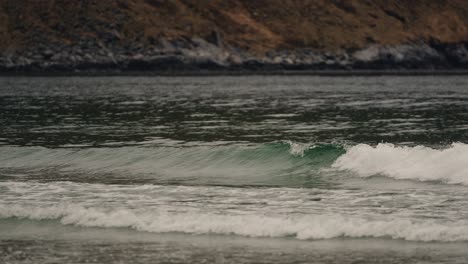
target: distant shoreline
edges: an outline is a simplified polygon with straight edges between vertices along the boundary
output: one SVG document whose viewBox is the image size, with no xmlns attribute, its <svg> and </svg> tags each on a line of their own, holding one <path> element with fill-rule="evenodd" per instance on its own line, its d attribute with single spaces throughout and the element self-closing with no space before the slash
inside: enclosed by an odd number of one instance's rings
<svg viewBox="0 0 468 264">
<path fill-rule="evenodd" d="M 154 76 L 181 77 L 185 76 L 190 77 L 227 76 L 312 76 L 328 76 L 332 77 L 349 76 L 454 76 L 458 75 L 461 76 L 468 75 L 468 69 L 456 69 L 452 70 L 228 70 L 224 70 L 174 71 L 86 71 L 62 71 L 40 72 L 15 72 L 11 71 L 5 72 L 0 72 L 0 77 L 94 77 L 117 76 L 145 76 L 149 77 Z"/>
</svg>

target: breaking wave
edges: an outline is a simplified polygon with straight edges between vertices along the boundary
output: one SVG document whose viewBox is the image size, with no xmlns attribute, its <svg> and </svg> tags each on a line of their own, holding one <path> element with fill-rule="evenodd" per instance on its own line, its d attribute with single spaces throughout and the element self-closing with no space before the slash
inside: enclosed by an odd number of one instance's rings
<svg viewBox="0 0 468 264">
<path fill-rule="evenodd" d="M 388 219 L 382 220 L 361 218 L 354 216 L 330 215 L 268 215 L 240 214 L 234 215 L 192 212 L 188 213 L 176 213 L 152 211 L 140 211 L 124 209 L 107 209 L 87 208 L 80 206 L 67 206 L 31 207 L 14 205 L 10 206 L 0 205 L 0 218 L 6 219 L 13 218 L 39 220 L 57 220 L 66 225 L 73 225 L 85 227 L 118 228 L 129 228 L 139 231 L 162 233 L 175 232 L 193 234 L 207 234 L 236 235 L 252 237 L 292 237 L 302 240 L 327 239 L 344 237 L 351 238 L 361 238 L 365 237 L 401 239 L 413 241 L 439 241 L 448 242 L 468 240 L 468 222 L 462 221 L 447 223 L 439 223 L 434 220 Z"/>
<path fill-rule="evenodd" d="M 376 175 L 382 175 L 396 179 L 400 179 L 426 181 L 437 181 L 450 184 L 461 184 L 468 185 L 468 145 L 461 143 L 454 143 L 450 147 L 443 149 L 434 149 L 422 146 L 411 147 L 401 146 L 396 146 L 392 144 L 379 144 L 376 146 L 361 144 L 351 147 L 333 163 L 332 167 L 343 170 L 348 170 L 353 172 L 362 177 L 368 177 Z"/>
<path fill-rule="evenodd" d="M 197 181 L 196 184 L 224 184 L 229 185 L 239 183 L 248 184 L 272 184 L 280 186 L 291 186 L 291 179 L 305 178 L 311 176 L 323 177 L 322 172 L 331 168 L 337 172 L 352 172 L 351 176 L 370 177 L 378 175 L 399 179 L 468 185 L 468 144 L 455 143 L 443 149 L 438 149 L 422 146 L 398 146 L 391 144 L 379 144 L 375 146 L 360 144 L 353 146 L 345 146 L 337 144 L 303 144 L 291 142 L 278 142 L 269 144 L 247 145 L 169 147 L 135 147 L 66 149 L 68 148 L 18 147 L 8 146 L 0 147 L 0 170 L 31 169 L 37 171 L 45 170 L 59 172 L 58 174 L 83 173 L 89 177 L 106 174 L 108 180 L 115 174 L 124 178 L 131 174 L 134 179 L 143 178 L 160 179 L 159 183 L 166 181 Z M 69 178 L 55 180 L 75 180 Z"/>
</svg>

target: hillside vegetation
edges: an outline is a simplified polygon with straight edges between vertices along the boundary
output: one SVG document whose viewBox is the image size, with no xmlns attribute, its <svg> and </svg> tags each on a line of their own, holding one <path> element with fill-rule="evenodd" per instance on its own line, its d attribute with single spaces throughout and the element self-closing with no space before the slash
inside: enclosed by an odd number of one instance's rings
<svg viewBox="0 0 468 264">
<path fill-rule="evenodd" d="M 281 48 L 308 47 L 319 49 L 354 49 L 361 48 L 369 44 L 397 44 L 418 40 L 431 40 L 446 43 L 468 41 L 468 3 L 464 0 L 259 0 L 74 0 L 0 0 L 0 33 L 3 40 L 0 44 L 4 48 L 19 45 L 29 45 L 42 41 L 71 43 L 85 37 L 93 37 L 97 38 L 114 37 L 119 41 L 135 41 L 150 44 L 160 37 L 174 38 L 198 36 L 204 38 L 209 37 L 212 31 L 218 31 L 229 45 L 258 52 Z"/>
<path fill-rule="evenodd" d="M 0 0 L 0 46 L 3 56 L 9 56 L 40 45 L 71 46 L 90 40 L 99 44 L 125 47 L 138 45 L 145 48 L 160 45 L 164 41 L 200 39 L 234 50 L 238 49 L 254 56 L 263 56 L 269 52 L 283 50 L 310 49 L 319 52 L 355 51 L 372 46 L 392 46 L 415 43 L 426 43 L 430 45 L 448 45 L 468 42 L 468 2 L 464 0 L 20 0 Z"/>
</svg>

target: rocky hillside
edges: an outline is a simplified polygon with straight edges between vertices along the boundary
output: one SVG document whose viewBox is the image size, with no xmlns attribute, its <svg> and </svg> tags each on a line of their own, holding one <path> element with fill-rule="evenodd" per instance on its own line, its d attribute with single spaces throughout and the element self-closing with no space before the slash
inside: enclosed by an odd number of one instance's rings
<svg viewBox="0 0 468 264">
<path fill-rule="evenodd" d="M 462 0 L 194 0 L 0 0 L 0 71 L 64 71 L 141 70 L 162 71 L 212 69 L 232 70 L 245 69 L 258 70 L 281 69 L 340 69 L 449 68 L 468 68 L 468 1 Z"/>
</svg>

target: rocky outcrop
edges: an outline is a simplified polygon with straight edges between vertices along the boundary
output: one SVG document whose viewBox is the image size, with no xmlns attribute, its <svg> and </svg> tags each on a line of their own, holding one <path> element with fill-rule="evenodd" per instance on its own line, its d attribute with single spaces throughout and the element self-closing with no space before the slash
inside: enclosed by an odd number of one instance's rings
<svg viewBox="0 0 468 264">
<path fill-rule="evenodd" d="M 256 1 L 238 0 L 229 1 L 167 0 L 89 0 L 75 1 L 53 0 L 34 1 L 0 0 L 0 72 L 115 72 L 136 71 L 167 72 L 208 70 L 233 71 L 392 69 L 468 69 L 468 8 L 464 0 L 420 0 L 410 1 L 388 0 L 363 1 L 351 0 L 306 0 L 302 1 L 260 0 Z"/>
<path fill-rule="evenodd" d="M 254 56 L 248 52 L 225 45 L 220 45 L 219 41 L 211 42 L 197 37 L 192 39 L 182 39 L 174 40 L 160 39 L 156 45 L 148 47 L 133 43 L 123 46 L 106 45 L 101 42 L 92 40 L 82 41 L 75 45 L 38 45 L 0 57 L 0 71 L 8 73 L 21 72 L 122 72 L 130 71 L 147 72 L 172 72 L 208 70 L 231 71 L 313 70 L 394 69 L 468 69 L 468 45 L 464 44 L 444 45 L 431 45 L 424 43 L 416 43 L 391 46 L 381 46 L 375 45 L 359 50 L 345 50 L 333 52 L 324 52 L 311 49 L 277 50 L 268 52 L 262 56 Z"/>
</svg>

